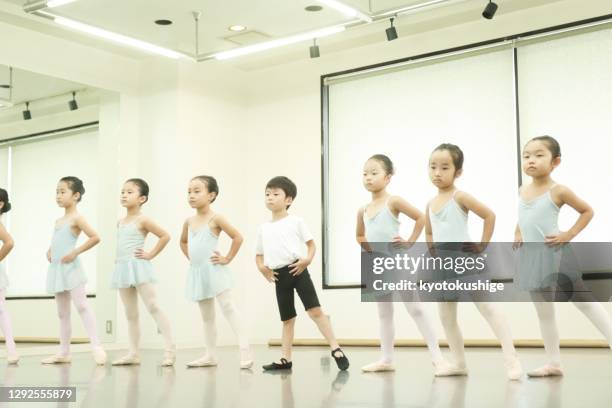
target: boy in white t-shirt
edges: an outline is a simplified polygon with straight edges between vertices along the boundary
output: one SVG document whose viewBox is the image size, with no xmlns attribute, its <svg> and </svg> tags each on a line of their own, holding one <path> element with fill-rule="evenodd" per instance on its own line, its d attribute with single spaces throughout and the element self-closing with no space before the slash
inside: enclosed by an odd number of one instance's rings
<svg viewBox="0 0 612 408">
<path fill-rule="evenodd" d="M 331 354 L 340 369 L 345 371 L 349 366 L 349 361 L 338 345 L 328 318 L 322 311 L 313 283 L 306 268 L 311 263 L 315 253 L 315 244 L 313 238 L 303 220 L 286 212 L 297 195 L 297 188 L 291 180 L 283 176 L 278 176 L 268 181 L 265 191 L 265 205 L 272 213 L 272 220 L 261 225 L 258 232 L 256 255 L 257 267 L 267 280 L 275 283 L 277 301 L 283 326 L 282 335 L 282 357 L 280 361 L 263 366 L 264 370 L 290 369 L 292 366 L 291 355 L 296 314 L 294 303 L 294 290 L 297 292 L 308 314 L 316 324 L 319 330 L 329 343 L 332 350 Z"/>
</svg>

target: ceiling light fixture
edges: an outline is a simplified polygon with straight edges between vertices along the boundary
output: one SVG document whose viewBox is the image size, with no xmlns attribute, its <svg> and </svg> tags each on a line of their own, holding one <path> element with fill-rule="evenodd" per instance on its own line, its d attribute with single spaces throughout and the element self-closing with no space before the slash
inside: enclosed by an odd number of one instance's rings
<svg viewBox="0 0 612 408">
<path fill-rule="evenodd" d="M 31 13 L 48 8 L 52 8 L 59 7 L 73 2 L 77 0 L 40 0 L 26 3 L 23 7 L 27 13 Z"/>
<path fill-rule="evenodd" d="M 498 8 L 497 4 L 490 0 L 489 1 L 489 2 L 486 6 L 482 14 L 483 17 L 487 19 L 493 19 L 494 16 Z"/>
<path fill-rule="evenodd" d="M 22 115 L 24 120 L 31 120 L 32 118 L 31 112 L 29 109 L 29 102 L 25 102 L 26 108 L 23 112 L 22 110 Z"/>
<path fill-rule="evenodd" d="M 75 97 L 76 92 L 72 92 L 72 100 L 68 102 L 68 104 L 70 111 L 73 111 L 78 109 L 78 105 L 76 100 Z"/>
<path fill-rule="evenodd" d="M 159 20 L 155 20 L 154 23 L 161 26 L 166 26 L 171 25 L 174 23 L 170 20 L 166 19 L 157 19 Z"/>
<path fill-rule="evenodd" d="M 155 54 L 175 59 L 183 57 L 184 55 L 180 53 L 140 40 L 129 37 L 92 26 L 62 17 L 56 16 L 55 15 L 54 20 L 57 24 L 79 31 L 98 37 L 106 39 L 111 41 L 143 50 Z"/>
<path fill-rule="evenodd" d="M 390 41 L 397 39 L 398 37 L 397 31 L 393 24 L 395 19 L 395 18 L 392 17 L 390 20 L 390 27 L 385 30 L 386 34 L 387 40 Z"/>
<path fill-rule="evenodd" d="M 320 51 L 318 46 L 316 43 L 316 38 L 314 38 L 313 41 L 313 45 L 309 47 L 310 58 L 316 58 L 320 57 Z"/>
<path fill-rule="evenodd" d="M 52 8 L 61 6 L 77 1 L 75 0 L 49 0 L 45 3 L 48 8 Z"/>
<path fill-rule="evenodd" d="M 344 26 L 335 26 L 320 30 L 278 39 L 265 42 L 218 53 L 211 55 L 218 60 L 223 60 L 236 57 L 250 54 L 261 51 L 284 46 L 287 45 L 323 37 L 344 31 L 347 28 Z"/>
<path fill-rule="evenodd" d="M 414 12 L 418 11 L 420 9 L 438 5 L 439 4 L 449 2 L 457 2 L 468 1 L 466 0 L 430 0 L 419 3 L 408 6 L 401 7 L 389 10 L 375 16 L 378 18 L 382 18 L 390 16 L 397 16 Z"/>
<path fill-rule="evenodd" d="M 234 32 L 238 32 L 246 30 L 246 27 L 241 25 L 233 25 L 228 28 L 229 30 Z"/>
<path fill-rule="evenodd" d="M 317 0 L 318 2 L 336 10 L 348 17 L 357 18 L 361 20 L 369 23 L 373 21 L 371 17 L 365 14 L 354 8 L 347 5 L 340 1 L 336 0 Z"/>
</svg>

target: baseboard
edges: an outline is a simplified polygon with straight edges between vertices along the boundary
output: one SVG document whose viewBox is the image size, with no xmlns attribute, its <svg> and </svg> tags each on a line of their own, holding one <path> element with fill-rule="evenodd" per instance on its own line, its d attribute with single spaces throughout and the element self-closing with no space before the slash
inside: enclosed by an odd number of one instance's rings
<svg viewBox="0 0 612 408">
<path fill-rule="evenodd" d="M 595 340 L 569 339 L 560 341 L 560 346 L 566 348 L 609 348 L 608 343 L 604 340 Z M 380 343 L 378 339 L 338 339 L 338 343 L 344 347 L 348 347 L 352 346 L 359 347 L 379 347 Z M 487 339 L 465 339 L 465 347 L 489 347 L 496 348 L 500 347 L 499 341 Z M 515 347 L 526 348 L 543 348 L 543 341 L 540 339 L 515 339 L 514 342 Z M 328 346 L 327 342 L 323 339 L 294 339 L 293 346 Z M 395 340 L 395 347 L 426 347 L 424 340 L 415 340 L 407 339 L 405 340 Z M 281 346 L 281 340 L 279 339 L 270 339 L 267 346 Z M 439 340 L 440 347 L 448 347 L 448 343 L 444 340 Z"/>
<path fill-rule="evenodd" d="M 51 344 L 59 344 L 59 338 L 47 337 L 15 337 L 14 341 L 17 343 L 30 343 Z M 89 339 L 85 338 L 71 338 L 71 344 L 76 344 L 89 343 Z M 3 343 L 5 342 L 5 338 L 0 336 L 0 342 Z"/>
</svg>

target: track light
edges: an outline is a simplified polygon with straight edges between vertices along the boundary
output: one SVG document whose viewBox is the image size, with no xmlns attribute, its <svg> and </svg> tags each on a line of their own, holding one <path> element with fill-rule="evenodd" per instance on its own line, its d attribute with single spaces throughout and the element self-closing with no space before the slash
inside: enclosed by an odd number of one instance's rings
<svg viewBox="0 0 612 408">
<path fill-rule="evenodd" d="M 489 0 L 489 2 L 486 6 L 482 14 L 483 17 L 487 19 L 493 19 L 494 16 L 498 8 L 498 5 L 491 0 Z"/>
<path fill-rule="evenodd" d="M 76 100 L 75 97 L 75 92 L 72 92 L 72 96 L 73 98 L 72 100 L 68 102 L 69 109 L 72 111 L 76 110 L 78 109 L 78 105 Z"/>
<path fill-rule="evenodd" d="M 318 45 L 316 43 L 316 39 L 317 38 L 313 39 L 313 45 L 309 47 L 310 54 L 310 58 L 316 58 L 320 57 L 320 53 Z"/>
<path fill-rule="evenodd" d="M 22 111 L 23 119 L 26 120 L 31 120 L 32 118 L 31 112 L 29 109 L 29 102 L 27 102 L 25 103 L 26 107 L 26 110 Z"/>
<path fill-rule="evenodd" d="M 397 29 L 393 26 L 394 18 L 391 18 L 390 21 L 391 26 L 385 30 L 388 42 L 396 39 L 398 38 Z"/>
</svg>

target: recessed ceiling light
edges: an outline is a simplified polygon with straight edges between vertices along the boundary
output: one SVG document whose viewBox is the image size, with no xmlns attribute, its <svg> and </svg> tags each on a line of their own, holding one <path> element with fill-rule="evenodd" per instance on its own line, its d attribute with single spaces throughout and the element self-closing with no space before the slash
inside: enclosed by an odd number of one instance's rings
<svg viewBox="0 0 612 408">
<path fill-rule="evenodd" d="M 155 21 L 155 24 L 163 26 L 165 26 L 173 24 L 174 23 L 170 20 L 166 19 L 159 19 Z"/>
<path fill-rule="evenodd" d="M 241 25 L 233 25 L 228 28 L 231 31 L 238 32 L 246 30 L 246 27 Z"/>
<path fill-rule="evenodd" d="M 305 6 L 305 10 L 311 12 L 317 12 L 322 10 L 323 8 L 322 6 L 316 5 L 311 5 L 306 7 Z"/>
</svg>

